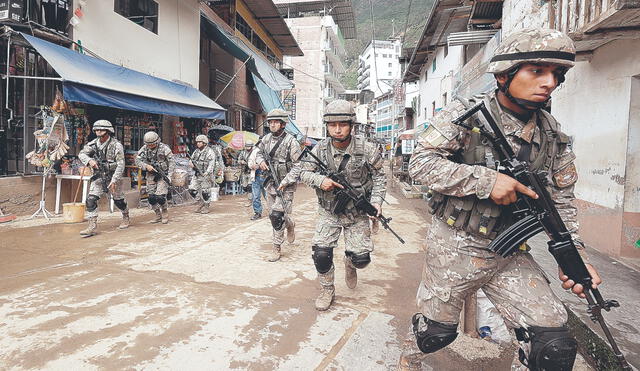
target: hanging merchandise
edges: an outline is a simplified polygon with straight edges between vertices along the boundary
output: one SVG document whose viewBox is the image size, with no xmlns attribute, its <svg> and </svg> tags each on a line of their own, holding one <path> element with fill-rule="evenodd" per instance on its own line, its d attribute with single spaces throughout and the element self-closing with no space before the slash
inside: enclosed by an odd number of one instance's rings
<svg viewBox="0 0 640 371">
<path fill-rule="evenodd" d="M 43 125 L 42 129 L 38 130 L 33 133 L 36 140 L 37 148 L 26 155 L 26 159 L 35 166 L 48 168 L 56 161 L 61 159 L 67 153 L 69 146 L 65 143 L 68 139 L 68 135 L 64 125 L 64 116 L 55 112 L 48 107 L 41 107 L 41 111 L 36 116 L 36 118 L 42 117 Z"/>
</svg>

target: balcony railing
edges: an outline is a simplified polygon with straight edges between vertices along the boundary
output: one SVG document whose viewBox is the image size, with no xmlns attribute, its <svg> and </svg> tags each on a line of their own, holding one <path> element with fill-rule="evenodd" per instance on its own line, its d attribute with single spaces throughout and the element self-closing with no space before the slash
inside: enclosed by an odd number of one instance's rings
<svg viewBox="0 0 640 371">
<path fill-rule="evenodd" d="M 591 51 L 606 43 L 616 39 L 627 38 L 636 38 L 640 36 L 640 1 L 636 0 L 555 0 L 549 10 L 549 23 L 551 27 L 568 34 L 575 41 L 578 52 L 584 52 Z"/>
</svg>

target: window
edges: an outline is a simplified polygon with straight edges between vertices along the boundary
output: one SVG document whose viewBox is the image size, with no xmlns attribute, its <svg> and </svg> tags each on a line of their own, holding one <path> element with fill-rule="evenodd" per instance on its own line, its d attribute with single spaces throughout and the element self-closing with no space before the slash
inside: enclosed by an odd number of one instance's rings
<svg viewBox="0 0 640 371">
<path fill-rule="evenodd" d="M 267 46 L 257 34 L 253 33 L 252 44 L 260 51 L 264 54 L 266 55 L 267 53 Z"/>
<path fill-rule="evenodd" d="M 446 58 L 448 54 L 448 44 L 445 44 L 444 47 L 444 57 Z"/>
<path fill-rule="evenodd" d="M 236 13 L 236 29 L 248 39 L 246 40 L 252 41 L 252 31 L 250 27 L 244 19 L 240 15 Z"/>
<path fill-rule="evenodd" d="M 392 72 L 390 70 L 388 73 L 388 76 L 392 76 Z"/>
<path fill-rule="evenodd" d="M 158 3 L 153 0 L 114 0 L 114 11 L 119 14 L 137 24 L 154 33 L 158 34 Z"/>
<path fill-rule="evenodd" d="M 445 107 L 447 104 L 447 93 L 445 92 L 442 96 L 442 107 Z"/>
<path fill-rule="evenodd" d="M 392 67 L 392 63 L 388 63 L 388 67 Z"/>
<path fill-rule="evenodd" d="M 432 72 L 435 72 L 436 68 L 436 59 L 434 56 L 434 59 L 432 63 Z"/>
<path fill-rule="evenodd" d="M 432 103 L 432 116 L 435 116 L 436 108 L 436 103 L 434 100 Z"/>
</svg>

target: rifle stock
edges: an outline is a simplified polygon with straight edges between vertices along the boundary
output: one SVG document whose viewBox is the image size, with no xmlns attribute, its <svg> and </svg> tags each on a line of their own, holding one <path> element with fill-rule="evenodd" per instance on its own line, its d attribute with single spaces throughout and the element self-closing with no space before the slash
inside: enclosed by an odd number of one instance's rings
<svg viewBox="0 0 640 371">
<path fill-rule="evenodd" d="M 613 307 L 619 307 L 619 303 L 614 300 L 604 300 L 598 289 L 592 288 L 593 280 L 572 239 L 571 234 L 564 223 L 544 182 L 540 175 L 529 170 L 528 164 L 517 159 L 512 147 L 489 111 L 483 101 L 469 109 L 459 117 L 452 121 L 452 123 L 481 134 L 488 139 L 500 157 L 500 171 L 513 178 L 534 191 L 539 195 L 538 199 L 533 199 L 518 193 L 513 214 L 517 221 L 503 232 L 489 244 L 488 248 L 504 257 L 508 256 L 517 251 L 519 246 L 527 240 L 540 232 L 545 231 L 549 238 L 548 249 L 565 275 L 575 282 L 583 285 L 591 319 L 599 323 L 622 369 L 627 370 L 631 369 L 612 336 L 610 331 L 601 313 L 602 309 L 608 311 Z M 480 126 L 470 125 L 463 123 L 478 112 L 482 114 L 489 125 L 491 132 Z M 474 123 L 479 124 L 476 119 Z"/>
</svg>

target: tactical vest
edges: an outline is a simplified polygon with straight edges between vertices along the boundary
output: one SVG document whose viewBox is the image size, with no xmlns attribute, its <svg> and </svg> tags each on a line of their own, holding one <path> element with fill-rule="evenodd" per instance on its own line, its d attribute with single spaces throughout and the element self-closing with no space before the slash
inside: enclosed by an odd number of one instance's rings
<svg viewBox="0 0 640 371">
<path fill-rule="evenodd" d="M 162 143 L 158 143 L 155 149 L 151 149 L 145 144 L 145 158 L 148 163 L 153 164 L 158 164 L 163 172 L 167 172 L 169 168 L 169 165 L 167 157 L 164 152 L 164 148 L 167 146 Z"/>
<path fill-rule="evenodd" d="M 293 161 L 289 149 L 291 145 L 292 136 L 286 132 L 281 135 L 285 136 L 273 155 L 271 160 L 276 169 L 275 170 L 275 175 L 280 182 L 289 172 L 293 166 Z M 267 134 L 271 136 L 267 142 L 271 144 L 268 149 L 265 145 L 265 150 L 268 155 L 276 144 L 279 138 L 275 138 L 272 134 Z"/>
<path fill-rule="evenodd" d="M 196 150 L 191 159 L 191 160 L 196 167 L 202 176 L 207 170 L 209 165 L 209 164 L 214 158 L 215 155 L 211 149 L 212 156 L 206 156 L 209 152 L 206 146 L 202 149 L 196 149 Z"/>
<path fill-rule="evenodd" d="M 434 191 L 429 191 L 428 198 L 429 212 L 456 229 L 463 230 L 473 235 L 483 238 L 493 239 L 515 222 L 511 208 L 495 204 L 490 198 L 481 200 L 475 195 L 460 197 L 447 196 Z M 537 116 L 541 139 L 540 148 L 535 158 L 531 158 L 531 149 L 532 145 L 522 140 L 522 145 L 517 155 L 519 159 L 529 162 L 531 170 L 541 173 L 544 179 L 550 180 L 550 173 L 554 164 L 554 158 L 569 144 L 569 137 L 558 130 L 557 122 L 547 111 L 537 110 Z M 468 144 L 459 155 L 454 157 L 454 162 L 470 165 L 478 165 L 497 170 L 499 158 L 498 153 L 494 151 L 489 141 L 482 137 L 480 133 L 468 131 L 469 139 Z M 485 103 L 501 128 L 501 119 L 495 114 L 498 110 L 496 101 L 491 101 L 488 96 L 484 96 Z M 468 120 L 478 120 L 482 123 L 486 123 L 481 114 L 476 114 Z M 467 108 L 476 103 L 472 100 Z"/>
<path fill-rule="evenodd" d="M 354 146 L 350 157 L 344 168 L 340 173 L 346 174 L 346 179 L 352 186 L 366 195 L 367 199 L 370 199 L 373 186 L 372 172 L 366 156 L 365 149 L 366 139 L 358 136 L 353 136 Z M 330 139 L 326 139 L 317 144 L 318 148 L 318 157 L 329 166 L 330 171 L 338 172 L 340 164 L 335 162 L 333 156 L 335 149 L 331 146 Z M 317 187 L 316 192 L 320 206 L 329 211 L 332 211 L 336 203 L 336 197 L 335 193 L 331 191 L 327 192 Z M 347 214 L 357 214 L 358 212 L 351 201 L 347 207 Z"/>
<path fill-rule="evenodd" d="M 94 152 L 94 156 L 96 161 L 101 162 L 106 161 L 108 165 L 108 169 L 111 173 L 115 171 L 117 167 L 116 156 L 117 156 L 115 147 L 117 142 L 115 138 L 110 137 L 108 141 L 104 147 L 101 150 L 98 145 L 100 139 L 95 139 L 92 145 Z"/>
</svg>

